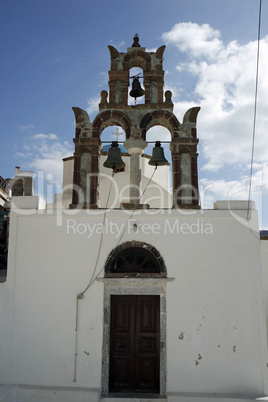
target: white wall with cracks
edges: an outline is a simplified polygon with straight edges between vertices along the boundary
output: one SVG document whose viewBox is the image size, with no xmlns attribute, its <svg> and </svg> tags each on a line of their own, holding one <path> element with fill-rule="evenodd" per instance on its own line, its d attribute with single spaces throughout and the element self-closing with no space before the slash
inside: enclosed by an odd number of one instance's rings
<svg viewBox="0 0 268 402">
<path fill-rule="evenodd" d="M 13 207 L 11 214 L 9 256 L 7 281 L 0 284 L 0 376 L 2 384 L 23 384 L 28 386 L 85 388 L 101 394 L 101 381 L 103 342 L 110 342 L 103 336 L 104 304 L 104 281 L 94 281 L 79 303 L 79 315 L 77 331 L 76 382 L 74 382 L 76 297 L 86 288 L 95 268 L 95 277 L 103 278 L 106 259 L 114 248 L 120 244 L 133 240 L 150 244 L 159 252 L 166 265 L 168 281 L 166 285 L 166 398 L 171 401 L 175 394 L 209 395 L 247 395 L 264 396 L 268 394 L 267 384 L 268 364 L 262 266 L 266 263 L 268 254 L 266 244 L 262 262 L 257 213 L 253 209 L 247 221 L 247 203 L 217 205 L 221 209 L 207 210 L 155 210 L 153 215 L 144 210 L 135 211 L 131 217 L 130 211 L 118 210 L 106 211 L 80 210 L 57 210 L 35 209 L 30 201 L 31 197 L 25 197 L 20 202 L 20 208 Z M 101 252 L 96 266 L 96 259 L 102 236 Z M 127 279 L 130 288 L 133 279 Z"/>
</svg>

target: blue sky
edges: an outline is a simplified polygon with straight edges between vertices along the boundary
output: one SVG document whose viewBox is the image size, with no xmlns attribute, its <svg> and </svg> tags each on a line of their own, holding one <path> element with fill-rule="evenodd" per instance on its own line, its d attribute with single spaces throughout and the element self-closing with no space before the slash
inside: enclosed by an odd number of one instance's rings
<svg viewBox="0 0 268 402">
<path fill-rule="evenodd" d="M 132 2 L 118 0 L 101 2 L 86 0 L 12 0 L 0 3 L 1 59 L 0 69 L 1 85 L 0 103 L 1 109 L 0 129 L 1 141 L 0 175 L 5 178 L 14 176 L 15 166 L 20 166 L 22 170 L 44 171 L 43 175 L 55 185 L 55 191 L 61 183 L 61 159 L 73 154 L 74 120 L 72 106 L 77 106 L 89 112 L 91 122 L 98 112 L 99 93 L 104 89 L 108 90 L 108 71 L 110 67 L 110 56 L 106 45 L 112 45 L 120 51 L 124 51 L 131 46 L 133 37 L 136 32 L 140 35 L 140 44 L 150 50 L 166 45 L 164 57 L 165 87 L 173 92 L 174 111 L 180 121 L 189 107 L 201 106 L 197 124 L 199 142 L 199 180 L 203 208 L 212 208 L 213 202 L 220 199 L 247 199 L 247 186 L 250 167 L 256 62 L 259 0 L 145 0 Z M 253 196 L 259 211 L 261 228 L 268 227 L 268 140 L 268 0 L 263 0 L 262 7 L 259 84 L 254 165 L 252 184 Z M 42 192 L 36 183 L 35 192 Z"/>
</svg>

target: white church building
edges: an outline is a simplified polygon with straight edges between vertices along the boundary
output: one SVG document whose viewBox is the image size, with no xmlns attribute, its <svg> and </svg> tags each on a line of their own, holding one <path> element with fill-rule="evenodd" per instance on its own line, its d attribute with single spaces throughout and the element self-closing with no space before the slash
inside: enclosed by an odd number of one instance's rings
<svg viewBox="0 0 268 402">
<path fill-rule="evenodd" d="M 180 121 L 173 113 L 172 95 L 170 91 L 163 92 L 164 79 L 163 62 L 164 46 L 151 53 L 139 45 L 139 38 L 135 35 L 133 45 L 123 54 L 110 45 L 111 67 L 109 73 L 109 93 L 102 90 L 98 114 L 91 123 L 85 110 L 75 107 L 76 131 L 74 141 L 74 155 L 64 159 L 63 193 L 55 195 L 55 203 L 47 205 L 40 197 L 31 195 L 13 196 L 10 215 L 7 277 L 0 285 L 0 402 L 7 402 L 86 402 L 145 401 L 172 402 L 230 402 L 268 400 L 267 308 L 268 292 L 268 243 L 265 236 L 260 237 L 257 212 L 252 201 L 216 201 L 212 210 L 204 210 L 200 204 L 197 170 L 197 137 L 196 122 L 200 107 L 189 109 Z M 171 167 L 163 157 L 161 145 L 157 143 L 151 159 L 146 153 L 148 130 L 155 126 L 165 127 L 170 133 Z M 100 141 L 103 130 L 110 126 L 117 126 L 125 132 L 126 140 L 120 146 L 115 142 L 111 150 Z M 138 77 L 134 77 L 132 85 L 133 97 L 144 97 L 144 103 L 128 104 L 129 72 L 134 66 L 143 69 L 143 91 L 139 85 Z"/>
</svg>

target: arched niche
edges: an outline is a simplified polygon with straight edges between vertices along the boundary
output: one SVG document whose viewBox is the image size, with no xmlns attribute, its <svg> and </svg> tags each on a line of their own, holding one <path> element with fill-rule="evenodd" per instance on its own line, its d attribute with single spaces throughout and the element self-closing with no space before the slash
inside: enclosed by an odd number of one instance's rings
<svg viewBox="0 0 268 402">
<path fill-rule="evenodd" d="M 167 272 L 166 267 L 163 259 L 158 250 L 153 246 L 144 242 L 130 241 L 122 244 L 113 249 L 109 255 L 105 264 L 105 277 L 155 277 L 155 276 L 162 277 L 167 277 Z M 133 270 L 131 270 L 131 266 L 133 266 Z"/>
</svg>

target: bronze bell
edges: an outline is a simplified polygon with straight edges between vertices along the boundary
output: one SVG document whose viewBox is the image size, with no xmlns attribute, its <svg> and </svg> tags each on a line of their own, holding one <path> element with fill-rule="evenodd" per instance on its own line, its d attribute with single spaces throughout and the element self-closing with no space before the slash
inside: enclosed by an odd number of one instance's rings
<svg viewBox="0 0 268 402">
<path fill-rule="evenodd" d="M 104 167 L 113 169 L 114 172 L 116 169 L 120 169 L 126 166 L 125 165 L 125 164 L 121 157 L 121 152 L 119 147 L 118 149 L 118 143 L 119 142 L 116 141 L 112 142 L 111 146 L 108 151 L 108 155 L 107 159 L 103 164 Z"/>
<path fill-rule="evenodd" d="M 156 141 L 155 147 L 153 149 L 152 156 L 148 164 L 154 166 L 160 166 L 169 165 L 169 162 L 165 159 L 163 147 L 162 149 L 160 141 Z"/>
<path fill-rule="evenodd" d="M 136 99 L 137 98 L 143 96 L 144 96 L 145 92 L 141 87 L 138 77 L 134 77 L 132 84 L 132 90 L 130 92 L 130 96 Z"/>
</svg>

